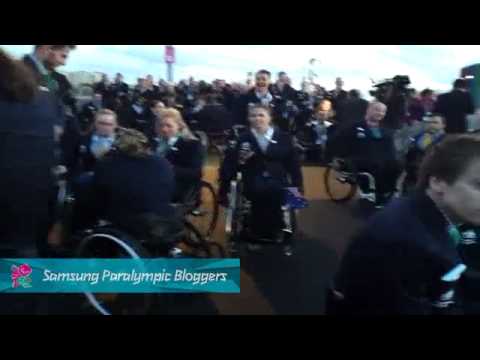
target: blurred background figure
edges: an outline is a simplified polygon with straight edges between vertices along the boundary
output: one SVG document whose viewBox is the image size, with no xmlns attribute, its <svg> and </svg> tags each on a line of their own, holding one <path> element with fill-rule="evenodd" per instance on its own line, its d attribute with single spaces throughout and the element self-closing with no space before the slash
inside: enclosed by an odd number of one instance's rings
<svg viewBox="0 0 480 360">
<path fill-rule="evenodd" d="M 453 90 L 448 93 L 439 95 L 434 108 L 434 111 L 444 116 L 446 120 L 446 132 L 450 134 L 461 133 L 465 133 L 467 130 L 467 121 L 466 116 L 474 113 L 475 110 L 472 98 L 468 91 L 468 85 L 466 79 L 456 79 L 453 85 Z"/>
</svg>

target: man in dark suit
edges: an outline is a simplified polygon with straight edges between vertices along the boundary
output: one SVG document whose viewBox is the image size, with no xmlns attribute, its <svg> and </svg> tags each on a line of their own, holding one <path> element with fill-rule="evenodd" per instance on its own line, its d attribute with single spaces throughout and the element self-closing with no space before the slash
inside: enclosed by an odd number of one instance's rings
<svg viewBox="0 0 480 360">
<path fill-rule="evenodd" d="M 47 88 L 48 88 L 47 78 L 48 74 L 48 70 L 46 69 L 44 64 L 48 57 L 51 49 L 51 45 L 34 45 L 34 50 L 32 54 L 28 54 L 23 57 L 24 64 L 28 66 L 33 72 L 38 84 Z"/>
<path fill-rule="evenodd" d="M 122 74 L 117 72 L 116 77 L 114 82 L 111 86 L 111 90 L 115 98 L 120 97 L 126 97 L 128 94 L 129 90 L 129 86 L 122 80 L 124 79 Z"/>
<path fill-rule="evenodd" d="M 337 121 L 342 122 L 343 118 L 343 112 L 345 103 L 348 97 L 348 93 L 343 89 L 344 83 L 341 77 L 337 77 L 335 82 L 336 88 L 328 93 L 327 98 L 332 101 L 333 107 L 336 113 Z"/>
<path fill-rule="evenodd" d="M 76 108 L 76 101 L 72 93 L 73 88 L 66 76 L 56 71 L 60 67 L 66 65 L 70 52 L 77 47 L 74 45 L 52 45 L 47 58 L 45 61 L 45 66 L 51 77 L 56 83 L 56 91 L 51 91 L 59 100 L 63 106 L 65 115 L 65 123 L 63 124 L 62 135 L 60 139 L 61 157 L 60 161 L 63 165 L 67 165 L 73 157 L 74 152 L 80 138 L 80 126 L 77 118 L 78 112 Z"/>
<path fill-rule="evenodd" d="M 434 112 L 442 114 L 446 120 L 446 131 L 448 134 L 459 133 L 465 133 L 467 129 L 466 115 L 474 113 L 474 105 L 471 96 L 468 92 L 468 87 L 466 79 L 457 79 L 454 83 L 452 92 L 440 95 L 435 106 Z"/>
<path fill-rule="evenodd" d="M 281 71 L 278 75 L 278 79 L 276 83 L 272 86 L 272 92 L 274 96 L 277 95 L 281 97 L 284 101 L 295 101 L 296 99 L 296 90 L 291 87 L 288 83 L 288 77 L 286 73 Z"/>
</svg>

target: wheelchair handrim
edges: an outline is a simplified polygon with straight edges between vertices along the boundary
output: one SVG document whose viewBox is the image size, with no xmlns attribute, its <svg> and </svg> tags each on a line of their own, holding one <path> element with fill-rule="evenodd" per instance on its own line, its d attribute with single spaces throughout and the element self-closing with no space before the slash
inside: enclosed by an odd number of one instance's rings
<svg viewBox="0 0 480 360">
<path fill-rule="evenodd" d="M 331 167 L 328 167 L 325 172 L 324 175 L 324 183 L 326 191 L 326 192 L 330 198 L 332 200 L 336 202 L 344 202 L 350 200 L 355 194 L 357 189 L 357 185 L 355 184 L 347 184 L 350 188 L 346 195 L 342 197 L 336 197 L 333 190 L 330 185 L 330 178 L 333 174 L 336 177 L 338 173 L 336 170 Z"/>
<path fill-rule="evenodd" d="M 131 246 L 124 242 L 109 234 L 103 233 L 97 233 L 87 236 L 83 241 L 79 248 L 79 252 L 94 238 L 102 238 L 110 240 L 121 247 L 131 258 L 136 260 L 140 260 L 141 258 L 135 250 Z M 89 292 L 83 292 L 91 306 L 101 314 L 106 316 L 113 315 L 112 311 L 102 305 L 93 293 Z M 147 304 L 145 311 L 146 313 L 149 307 Z"/>
</svg>

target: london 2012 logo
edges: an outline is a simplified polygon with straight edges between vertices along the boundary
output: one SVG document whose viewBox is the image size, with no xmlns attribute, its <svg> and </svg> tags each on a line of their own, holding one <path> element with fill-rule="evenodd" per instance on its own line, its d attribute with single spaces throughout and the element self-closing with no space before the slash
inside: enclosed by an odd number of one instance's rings
<svg viewBox="0 0 480 360">
<path fill-rule="evenodd" d="M 31 267 L 27 264 L 23 264 L 19 266 L 12 265 L 11 270 L 12 287 L 15 288 L 21 287 L 24 288 L 30 288 L 32 287 L 31 283 L 32 281 L 30 277 L 32 271 Z"/>
</svg>

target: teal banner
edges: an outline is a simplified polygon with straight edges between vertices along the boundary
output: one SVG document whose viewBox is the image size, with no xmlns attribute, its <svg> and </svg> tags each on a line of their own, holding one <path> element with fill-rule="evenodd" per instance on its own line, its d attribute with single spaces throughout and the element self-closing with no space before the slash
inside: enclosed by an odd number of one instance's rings
<svg viewBox="0 0 480 360">
<path fill-rule="evenodd" d="M 240 259 L 234 259 L 0 259 L 0 292 L 7 293 L 141 293 L 240 293 Z"/>
</svg>

